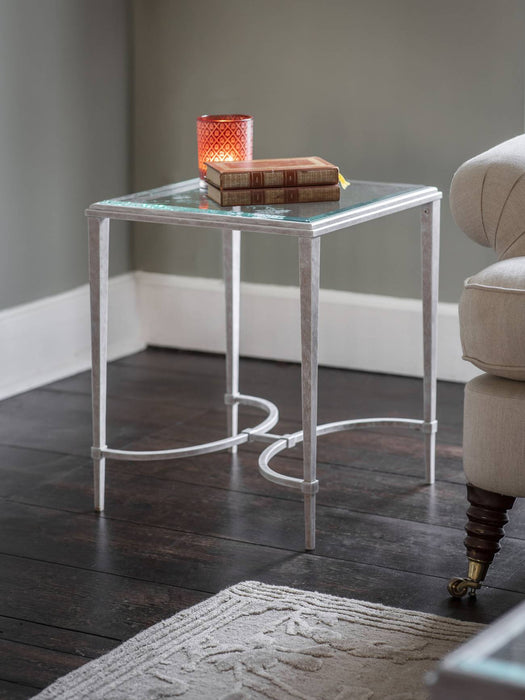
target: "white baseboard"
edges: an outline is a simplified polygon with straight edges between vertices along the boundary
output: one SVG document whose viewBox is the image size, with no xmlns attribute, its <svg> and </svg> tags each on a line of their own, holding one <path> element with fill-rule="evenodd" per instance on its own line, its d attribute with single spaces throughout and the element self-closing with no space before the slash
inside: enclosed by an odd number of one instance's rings
<svg viewBox="0 0 525 700">
<path fill-rule="evenodd" d="M 419 300 L 328 290 L 320 290 L 320 337 L 319 360 L 321 365 L 412 376 L 422 376 L 421 304 Z M 224 352 L 224 289 L 222 280 L 137 272 L 139 305 L 145 336 L 148 344 L 211 352 Z M 243 282 L 241 293 L 241 355 L 279 360 L 300 361 L 299 292 L 297 288 Z M 445 380 L 465 382 L 480 372 L 461 358 L 457 304 L 440 303 L 438 311 L 438 377 Z"/>
<path fill-rule="evenodd" d="M 26 304 L 0 311 L 0 368 L 0 399 L 22 392 L 90 368 L 90 337 L 89 292 L 88 284 L 73 290 Z M 110 279 L 109 308 L 110 322 L 108 353 L 111 360 L 142 350 L 146 346 L 138 311 L 136 282 L 134 273 L 129 273 Z"/>
<path fill-rule="evenodd" d="M 113 360 L 143 349 L 146 344 L 211 352 L 224 352 L 224 286 L 222 280 L 138 272 L 111 278 L 110 284 L 108 357 Z M 320 290 L 320 365 L 422 377 L 421 304 L 418 300 L 327 290 Z M 89 368 L 90 364 L 89 286 L 85 285 L 77 289 L 0 312 L 0 399 L 58 380 Z M 294 287 L 243 283 L 241 297 L 241 354 L 250 357 L 299 362 L 300 356 L 299 291 Z M 442 302 L 439 306 L 438 375 L 440 379 L 465 382 L 480 372 L 461 359 L 457 305 Z"/>
</svg>

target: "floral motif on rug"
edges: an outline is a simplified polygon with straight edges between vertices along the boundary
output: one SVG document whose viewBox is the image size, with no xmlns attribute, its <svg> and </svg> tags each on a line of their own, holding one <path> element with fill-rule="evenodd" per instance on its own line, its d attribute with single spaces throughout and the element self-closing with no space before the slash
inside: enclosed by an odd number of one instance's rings
<svg viewBox="0 0 525 700">
<path fill-rule="evenodd" d="M 223 591 L 217 595 L 146 630 L 108 654 L 70 673 L 37 696 L 38 700 L 131 700 L 157 700 L 173 698 L 184 700 L 327 700 L 422 700 L 428 696 L 423 677 L 449 652 L 481 629 L 481 625 L 359 601 L 254 582 L 244 582 Z"/>
</svg>

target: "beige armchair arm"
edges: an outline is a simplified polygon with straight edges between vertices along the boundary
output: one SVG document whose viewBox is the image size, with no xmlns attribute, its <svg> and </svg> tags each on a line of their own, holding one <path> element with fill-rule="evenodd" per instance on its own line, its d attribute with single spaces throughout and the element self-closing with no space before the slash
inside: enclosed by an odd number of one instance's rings
<svg viewBox="0 0 525 700">
<path fill-rule="evenodd" d="M 525 255 L 525 135 L 520 135 L 496 146 L 464 163 L 456 172 L 451 183 L 450 202 L 452 213 L 457 224 L 470 238 L 482 245 L 494 248 L 499 260 Z"/>
</svg>

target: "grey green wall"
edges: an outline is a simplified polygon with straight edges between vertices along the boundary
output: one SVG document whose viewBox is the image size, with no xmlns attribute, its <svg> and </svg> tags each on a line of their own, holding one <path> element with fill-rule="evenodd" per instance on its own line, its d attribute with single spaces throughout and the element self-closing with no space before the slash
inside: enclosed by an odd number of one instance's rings
<svg viewBox="0 0 525 700">
<path fill-rule="evenodd" d="M 133 4 L 134 88 L 133 188 L 142 189 L 196 176 L 195 117 L 201 113 L 246 112 L 255 115 L 255 157 L 272 157 L 317 154 L 337 163 L 348 178 L 423 183 L 440 187 L 446 195 L 453 171 L 465 159 L 524 130 L 525 4 L 522 0 L 274 0 L 135 0 Z M 334 234 L 323 242 L 322 287 L 409 297 L 419 296 L 418 213 L 409 212 Z M 213 232 L 140 225 L 134 236 L 134 265 L 139 269 L 176 274 L 217 277 L 221 275 L 219 237 Z M 468 241 L 452 222 L 446 196 L 443 204 L 441 300 L 457 301 L 463 278 L 494 260 L 492 252 Z M 294 240 L 278 240 L 255 234 L 244 237 L 243 279 L 282 284 L 297 284 L 296 246 Z"/>
<path fill-rule="evenodd" d="M 126 0 L 0 0 L 0 309 L 68 290 L 87 282 L 87 250 L 86 227 L 83 211 L 92 201 L 125 192 L 129 187 L 129 6 Z M 130 269 L 129 237 L 125 227 L 116 226 L 112 242 L 112 275 Z"/>
<path fill-rule="evenodd" d="M 0 309 L 69 290 L 88 281 L 84 209 L 90 202 L 136 188 L 147 188 L 196 175 L 195 117 L 206 112 L 245 111 L 255 115 L 255 156 L 318 154 L 338 163 L 348 178 L 419 182 L 438 186 L 446 192 L 455 167 L 468 157 L 524 130 L 525 3 L 520 0 L 355 0 L 133 0 L 0 0 Z M 322 285 L 329 288 L 412 297 L 419 295 L 417 213 L 410 212 L 334 234 L 323 242 Z M 216 232 L 139 226 L 133 238 L 133 267 L 152 271 L 214 277 L 221 275 L 219 241 Z M 243 275 L 246 280 L 283 284 L 297 283 L 296 243 L 253 234 L 244 238 Z M 456 301 L 463 278 L 493 260 L 492 253 L 467 240 L 452 223 L 446 198 L 443 206 L 441 299 Z M 112 225 L 111 274 L 131 269 L 129 243 L 125 225 Z"/>
</svg>

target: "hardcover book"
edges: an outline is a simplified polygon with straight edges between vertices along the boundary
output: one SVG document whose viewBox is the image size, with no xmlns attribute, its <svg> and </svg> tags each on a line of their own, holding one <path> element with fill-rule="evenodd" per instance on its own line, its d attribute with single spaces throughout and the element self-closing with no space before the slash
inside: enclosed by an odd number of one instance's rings
<svg viewBox="0 0 525 700">
<path fill-rule="evenodd" d="M 208 183 L 208 197 L 222 206 L 233 206 L 266 205 L 313 202 L 328 201 L 336 201 L 340 199 L 340 188 L 338 184 L 332 185 L 289 187 L 256 188 L 248 189 L 220 189 Z"/>
<path fill-rule="evenodd" d="M 333 185 L 338 183 L 338 176 L 339 172 L 336 166 L 317 156 L 277 159 L 268 159 L 245 161 L 231 161 L 207 163 L 206 180 L 219 189 L 247 189 L 277 187 L 291 187 L 319 185 Z"/>
</svg>

